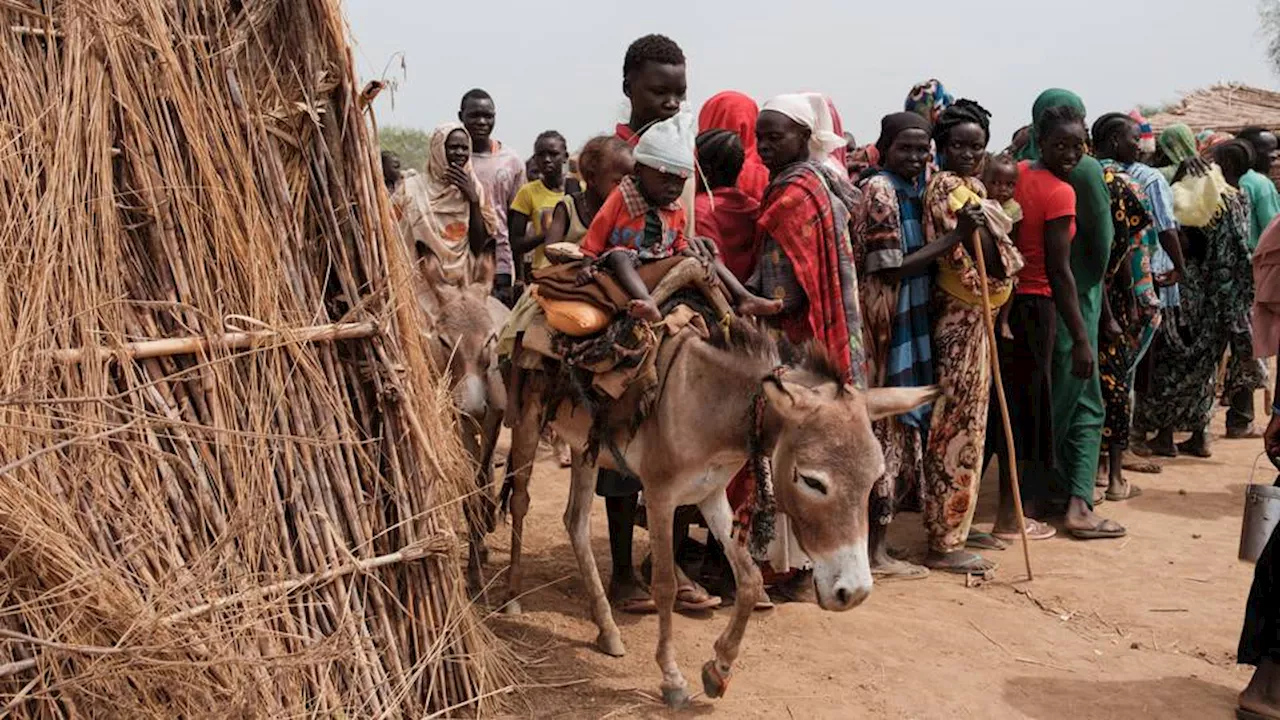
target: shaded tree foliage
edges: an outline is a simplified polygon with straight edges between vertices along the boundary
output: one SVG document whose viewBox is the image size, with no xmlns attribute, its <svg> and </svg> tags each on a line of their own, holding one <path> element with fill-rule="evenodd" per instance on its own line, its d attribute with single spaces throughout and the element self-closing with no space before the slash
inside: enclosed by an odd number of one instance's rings
<svg viewBox="0 0 1280 720">
<path fill-rule="evenodd" d="M 381 150 L 391 151 L 399 156 L 403 168 L 421 171 L 429 150 L 429 134 L 421 129 L 395 126 L 386 126 L 379 129 L 379 141 Z"/>
</svg>

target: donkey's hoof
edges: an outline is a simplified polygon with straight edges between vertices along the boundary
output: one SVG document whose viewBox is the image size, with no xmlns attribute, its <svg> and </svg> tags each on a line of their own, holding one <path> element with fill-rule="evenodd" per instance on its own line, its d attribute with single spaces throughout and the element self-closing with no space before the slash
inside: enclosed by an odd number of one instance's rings
<svg viewBox="0 0 1280 720">
<path fill-rule="evenodd" d="M 729 684 L 730 677 L 720 672 L 714 659 L 704 664 L 702 668 L 702 680 L 705 694 L 710 698 L 717 699 L 723 696 L 727 691 Z"/>
<path fill-rule="evenodd" d="M 602 632 L 597 636 L 596 645 L 599 650 L 605 654 L 614 657 L 623 657 L 626 652 L 625 647 L 621 638 L 616 632 L 611 634 Z"/>
<path fill-rule="evenodd" d="M 691 699 L 686 689 L 682 687 L 680 688 L 663 688 L 662 693 L 664 702 L 670 709 L 679 710 L 686 708 L 690 703 Z"/>
<path fill-rule="evenodd" d="M 510 616 L 519 615 L 523 612 L 521 606 L 519 599 L 511 599 L 505 603 L 501 609 L 502 614 Z"/>
</svg>

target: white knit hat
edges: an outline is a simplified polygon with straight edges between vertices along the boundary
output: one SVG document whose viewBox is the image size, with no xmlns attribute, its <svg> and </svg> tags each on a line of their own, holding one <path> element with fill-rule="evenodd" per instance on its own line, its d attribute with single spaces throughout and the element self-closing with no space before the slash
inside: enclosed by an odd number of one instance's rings
<svg viewBox="0 0 1280 720">
<path fill-rule="evenodd" d="M 644 131 L 634 151 L 635 162 L 658 170 L 662 172 L 687 178 L 693 174 L 695 163 L 695 128 L 692 113 L 682 111 L 671 118 L 654 124 Z"/>
</svg>

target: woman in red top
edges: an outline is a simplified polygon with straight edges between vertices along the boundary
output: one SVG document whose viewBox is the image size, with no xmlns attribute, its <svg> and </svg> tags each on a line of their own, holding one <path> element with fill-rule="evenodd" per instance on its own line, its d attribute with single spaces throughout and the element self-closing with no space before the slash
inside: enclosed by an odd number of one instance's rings
<svg viewBox="0 0 1280 720">
<path fill-rule="evenodd" d="M 1067 108 L 1051 108 L 1036 120 L 1042 159 L 1022 162 L 1014 198 L 1024 211 L 1015 242 L 1025 261 L 1008 314 L 1013 338 L 1000 344 L 1000 362 L 1024 496 L 1031 502 L 1046 488 L 1041 487 L 1053 465 L 1054 441 L 1051 400 L 1052 356 L 1056 341 L 1057 315 L 1052 284 L 1063 269 L 1058 267 L 1076 232 L 1076 195 L 1066 178 L 1082 157 L 1086 136 L 1082 117 Z M 1012 479 L 1005 454 L 1001 462 L 1001 498 L 993 535 L 1011 540 L 1019 535 L 1012 494 Z M 1043 539 L 1056 533 L 1051 526 L 1027 519 L 1028 538 Z M 993 433 L 994 448 L 1003 451 L 1004 435 Z M 998 416 L 993 409 L 992 419 L 999 424 Z"/>
</svg>

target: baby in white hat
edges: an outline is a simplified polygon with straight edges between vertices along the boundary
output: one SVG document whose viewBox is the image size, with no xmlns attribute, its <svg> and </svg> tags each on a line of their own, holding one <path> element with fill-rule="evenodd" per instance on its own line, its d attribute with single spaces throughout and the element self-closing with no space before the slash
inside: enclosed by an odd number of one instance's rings
<svg viewBox="0 0 1280 720">
<path fill-rule="evenodd" d="M 679 199 L 686 183 L 695 171 L 695 133 L 691 114 L 683 113 L 653 125 L 644 132 L 634 150 L 635 174 L 626 178 L 610 195 L 596 215 L 581 245 L 584 254 L 601 261 L 631 298 L 630 311 L 633 316 L 653 321 L 661 321 L 661 313 L 636 269 L 638 264 L 670 258 L 676 253 L 691 253 L 685 234 L 686 212 Z M 717 275 L 726 286 L 739 312 L 745 315 L 771 315 L 781 311 L 781 302 L 768 300 L 752 294 L 717 260 Z M 584 282 L 591 276 L 589 272 L 581 276 Z"/>
</svg>

